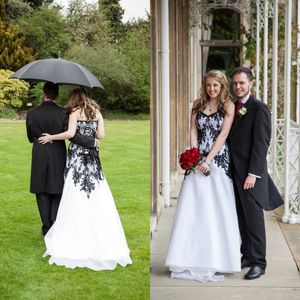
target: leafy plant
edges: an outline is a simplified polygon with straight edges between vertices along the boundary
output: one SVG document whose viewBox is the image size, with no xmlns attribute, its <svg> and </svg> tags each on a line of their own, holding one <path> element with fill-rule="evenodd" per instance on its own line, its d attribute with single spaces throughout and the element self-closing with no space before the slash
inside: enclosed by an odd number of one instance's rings
<svg viewBox="0 0 300 300">
<path fill-rule="evenodd" d="M 21 80 L 15 79 L 9 79 L 9 78 L 13 73 L 12 71 L 6 70 L 0 70 L 0 111 L 1 111 L 5 108 L 20 108 L 25 100 L 27 99 L 27 93 L 29 89 L 29 84 Z"/>
<path fill-rule="evenodd" d="M 5 21 L 9 23 L 12 23 L 20 17 L 26 15 L 30 14 L 33 10 L 33 8 L 27 3 L 23 1 L 19 0 L 7 0 L 5 4 Z"/>
<path fill-rule="evenodd" d="M 59 9 L 55 7 L 51 8 L 43 7 L 42 8 L 34 10 L 30 16 L 24 16 L 18 19 L 18 23 L 20 27 L 20 30 L 26 39 L 26 43 L 29 47 L 33 48 L 36 53 L 38 58 L 58 57 L 61 52 L 62 56 L 69 47 L 71 43 L 71 38 L 67 31 L 66 27 L 66 22 L 59 13 Z"/>
<path fill-rule="evenodd" d="M 124 109 L 127 111 L 148 113 L 150 108 L 150 49 L 150 21 L 148 17 L 148 20 L 144 20 L 140 19 L 127 23 L 127 34 L 119 48 L 125 58 L 125 63 L 133 78 L 133 84 L 129 87 L 128 91 L 124 96 L 122 100 Z"/>
<path fill-rule="evenodd" d="M 110 41 L 113 43 L 119 43 L 123 38 L 125 31 L 125 27 L 122 21 L 124 10 L 121 6 L 120 4 L 120 0 L 100 0 L 98 1 L 99 5 L 99 9 L 104 15 L 110 29 Z"/>
<path fill-rule="evenodd" d="M 32 85 L 28 92 L 28 101 L 30 101 L 31 102 L 33 106 L 37 106 L 42 102 L 43 94 L 43 83 L 40 82 L 40 83 Z"/>
<path fill-rule="evenodd" d="M 72 37 L 73 42 L 77 45 L 88 46 L 93 46 L 97 44 L 109 43 L 110 39 L 110 31 L 109 27 L 108 22 L 101 11 L 97 9 L 96 5 L 91 4 L 85 1 L 75 0 L 70 1 L 66 18 L 67 23 L 69 32 Z"/>
<path fill-rule="evenodd" d="M 12 70 L 16 70 L 30 61 L 34 60 L 33 49 L 25 45 L 25 38 L 20 34 L 18 26 L 9 24 L 5 25 L 0 19 L 0 68 Z"/>
<path fill-rule="evenodd" d="M 5 119 L 15 119 L 17 118 L 17 114 L 16 112 L 13 108 L 9 107 L 6 107 L 2 110 L 0 110 L 0 118 Z"/>
</svg>

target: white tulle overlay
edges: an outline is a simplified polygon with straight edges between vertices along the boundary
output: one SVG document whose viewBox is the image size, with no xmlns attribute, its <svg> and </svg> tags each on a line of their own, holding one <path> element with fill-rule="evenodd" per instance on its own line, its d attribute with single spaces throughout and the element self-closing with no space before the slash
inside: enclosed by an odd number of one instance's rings
<svg viewBox="0 0 300 300">
<path fill-rule="evenodd" d="M 166 266 L 172 271 L 171 278 L 194 280 L 203 282 L 212 281 L 220 281 L 224 279 L 224 276 L 216 273 L 232 273 L 240 271 L 240 239 L 233 187 L 231 179 L 225 173 L 223 168 L 216 165 L 213 160 L 211 164 L 211 174 L 207 177 L 198 171 L 187 176 L 182 184 L 178 200 L 166 262 Z"/>
<path fill-rule="evenodd" d="M 49 263 L 65 266 L 69 268 L 82 267 L 86 267 L 96 271 L 103 270 L 113 270 L 119 263 L 122 267 L 132 263 L 129 255 L 130 251 L 128 247 L 120 219 L 109 187 L 105 178 L 99 182 L 95 182 L 95 188 L 88 198 L 85 191 L 80 190 L 80 185 L 75 185 L 73 178 L 73 171 L 71 168 L 66 177 L 64 189 L 56 221 L 45 237 L 46 251 L 44 256 L 50 255 Z"/>
</svg>

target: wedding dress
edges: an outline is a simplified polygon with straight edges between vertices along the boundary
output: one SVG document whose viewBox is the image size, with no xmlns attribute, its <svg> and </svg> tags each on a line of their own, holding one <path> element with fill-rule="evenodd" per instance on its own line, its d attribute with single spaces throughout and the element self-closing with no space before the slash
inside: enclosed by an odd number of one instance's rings
<svg viewBox="0 0 300 300">
<path fill-rule="evenodd" d="M 166 266 L 172 271 L 171 278 L 197 280 L 202 282 L 223 280 L 225 276 L 215 273 L 232 273 L 241 271 L 240 248 L 240 239 L 233 186 L 230 173 L 230 156 L 226 142 L 210 164 L 210 175 L 206 176 L 202 173 L 198 171 L 189 175 L 183 180 L 177 204 L 166 262 Z M 208 154 L 221 130 L 223 118 L 219 111 L 209 116 L 199 111 L 196 119 L 198 131 L 198 148 L 205 157 Z"/>
<path fill-rule="evenodd" d="M 132 263 L 129 255 L 130 251 L 128 247 L 120 219 L 109 187 L 102 171 L 97 149 L 88 149 L 76 144 L 70 143 L 69 148 L 65 172 L 65 183 L 56 221 L 48 232 L 45 237 L 46 250 L 44 256 L 50 256 L 49 263 L 52 264 L 62 265 L 70 268 L 81 267 L 86 267 L 96 271 L 100 270 L 113 269 L 119 264 L 123 267 Z M 77 126 L 77 131 L 84 135 L 95 136 L 97 125 L 97 121 L 78 121 Z"/>
</svg>

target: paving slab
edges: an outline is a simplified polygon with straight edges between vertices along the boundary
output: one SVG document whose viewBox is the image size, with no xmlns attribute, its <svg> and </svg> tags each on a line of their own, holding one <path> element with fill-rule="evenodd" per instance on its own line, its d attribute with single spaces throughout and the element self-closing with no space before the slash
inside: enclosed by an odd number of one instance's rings
<svg viewBox="0 0 300 300">
<path fill-rule="evenodd" d="M 281 229 L 283 233 L 289 247 L 291 251 L 298 268 L 299 271 L 300 269 L 300 224 L 286 224 L 281 221 L 281 219 L 283 215 L 283 207 L 281 207 L 277 209 L 276 208 L 275 213 L 276 215 Z"/>
<path fill-rule="evenodd" d="M 222 288 L 220 287 L 195 287 L 191 288 L 181 287 L 172 288 L 164 287 L 152 287 L 150 299 L 153 300 L 198 300 L 221 299 L 232 300 L 240 299 L 245 300 L 245 299 L 262 300 L 299 300 L 300 289 L 296 288 L 291 289 L 289 288 L 273 288 L 271 291 L 270 288 L 260 288 L 238 287 L 233 288 L 231 287 Z"/>
<path fill-rule="evenodd" d="M 267 259 L 268 265 L 266 270 L 266 274 L 255 280 L 244 280 L 243 275 L 248 271 L 245 268 L 242 272 L 231 275 L 225 275 L 225 280 L 222 282 L 214 282 L 202 283 L 195 281 L 170 279 L 170 274 L 167 268 L 164 264 L 169 241 L 173 218 L 176 207 L 176 200 L 172 200 L 170 207 L 165 208 L 159 221 L 157 229 L 153 232 L 151 243 L 151 280 L 150 287 L 152 300 L 169 299 L 182 299 L 186 300 L 201 299 L 209 300 L 218 299 L 241 299 L 246 300 L 251 299 L 260 300 L 268 299 L 272 300 L 295 299 L 300 299 L 300 277 L 295 259 L 291 251 L 291 247 L 288 243 L 277 218 L 274 212 L 266 212 L 265 214 L 267 241 Z M 289 231 L 293 233 L 295 237 L 298 234 L 296 228 Z"/>
</svg>

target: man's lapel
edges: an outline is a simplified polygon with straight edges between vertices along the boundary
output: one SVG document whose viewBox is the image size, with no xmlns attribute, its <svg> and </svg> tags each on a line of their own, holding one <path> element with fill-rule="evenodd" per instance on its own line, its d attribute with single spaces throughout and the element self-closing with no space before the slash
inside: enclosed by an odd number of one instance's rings
<svg viewBox="0 0 300 300">
<path fill-rule="evenodd" d="M 249 108 L 250 110 L 252 106 L 253 106 L 255 97 L 252 93 L 249 98 L 245 104 L 244 107 L 247 108 L 247 113 L 246 113 L 247 115 Z M 232 126 L 231 132 L 233 132 L 230 134 L 233 134 L 236 130 L 238 127 L 238 126 L 240 119 L 245 117 L 245 115 L 243 116 L 236 116 Z"/>
<path fill-rule="evenodd" d="M 248 109 L 249 108 L 254 104 L 254 101 L 255 97 L 252 93 L 249 98 L 245 104 L 244 107 Z"/>
</svg>

